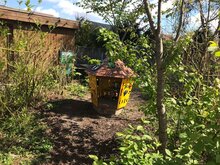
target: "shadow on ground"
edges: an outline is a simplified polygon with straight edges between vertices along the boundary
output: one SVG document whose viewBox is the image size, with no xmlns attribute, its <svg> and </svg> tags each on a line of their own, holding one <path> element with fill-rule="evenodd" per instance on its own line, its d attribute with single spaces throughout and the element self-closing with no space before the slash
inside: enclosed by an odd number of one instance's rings
<svg viewBox="0 0 220 165">
<path fill-rule="evenodd" d="M 53 112 L 57 114 L 67 115 L 71 118 L 72 117 L 84 117 L 99 118 L 99 114 L 94 110 L 91 102 L 78 100 L 68 99 L 63 99 L 65 100 L 62 100 L 52 101 L 48 103 L 53 106 L 50 111 L 51 112 Z"/>
<path fill-rule="evenodd" d="M 47 135 L 51 140 L 54 146 L 50 154 L 50 158 L 48 158 L 45 164 L 62 164 L 85 165 L 91 165 L 92 161 L 89 157 L 89 155 L 96 155 L 104 159 L 106 158 L 109 159 L 111 155 L 117 155 L 117 149 L 118 144 L 115 137 L 115 133 L 123 130 L 130 124 L 137 124 L 139 120 L 143 114 L 139 113 L 137 109 L 133 111 L 128 110 L 126 115 L 115 116 L 109 117 L 99 115 L 93 108 L 91 102 L 87 101 L 76 100 L 70 99 L 66 99 L 62 100 L 58 100 L 49 102 L 46 106 L 42 106 L 43 121 L 48 125 Z M 50 110 L 47 109 L 49 104 Z M 134 99 L 135 101 L 138 99 Z"/>
</svg>

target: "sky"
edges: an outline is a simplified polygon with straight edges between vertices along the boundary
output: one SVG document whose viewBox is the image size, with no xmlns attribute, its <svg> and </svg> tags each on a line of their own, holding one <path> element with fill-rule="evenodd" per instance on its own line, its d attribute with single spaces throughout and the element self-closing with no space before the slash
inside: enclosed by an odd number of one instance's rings
<svg viewBox="0 0 220 165">
<path fill-rule="evenodd" d="M 33 10 L 34 11 L 40 12 L 53 15 L 53 16 L 58 17 L 74 20 L 78 17 L 83 17 L 95 22 L 105 23 L 105 21 L 101 17 L 94 13 L 86 13 L 86 10 L 82 8 L 75 5 L 73 4 L 80 1 L 81 0 L 42 0 L 42 4 L 41 2 L 39 5 L 38 0 L 31 0 L 31 4 L 33 4 L 34 5 Z M 7 0 L 6 6 L 16 8 L 25 9 L 25 5 L 19 6 L 18 2 L 17 1 L 19 0 Z M 174 0 L 170 0 L 165 4 L 163 4 L 162 9 L 165 10 L 169 8 L 172 8 L 172 1 Z M 164 30 L 171 29 L 171 27 L 167 26 L 167 22 Z M 0 3 L 3 4 L 4 2 L 4 0 L 0 0 Z M 152 0 L 152 3 L 156 3 L 156 0 Z M 152 13 L 156 13 L 156 10 L 153 10 Z M 26 0 L 22 0 L 24 1 Z"/>
<path fill-rule="evenodd" d="M 86 10 L 73 4 L 74 3 L 78 1 L 76 0 L 42 0 L 42 3 L 38 4 L 38 0 L 31 0 L 31 4 L 33 4 L 34 5 L 33 10 L 34 11 L 40 12 L 53 15 L 53 16 L 58 17 L 74 20 L 78 17 L 82 17 L 86 18 L 95 22 L 100 22 L 104 23 L 103 19 L 101 17 L 94 13 L 86 13 Z M 25 9 L 25 5 L 19 6 L 17 0 L 7 0 L 6 6 L 16 8 Z M 0 4 L 3 5 L 4 5 L 4 0 L 0 0 Z"/>
</svg>

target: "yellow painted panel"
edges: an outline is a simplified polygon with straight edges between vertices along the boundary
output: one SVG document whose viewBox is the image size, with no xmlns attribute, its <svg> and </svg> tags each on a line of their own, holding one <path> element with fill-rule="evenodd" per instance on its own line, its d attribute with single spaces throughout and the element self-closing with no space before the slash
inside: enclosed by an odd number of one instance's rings
<svg viewBox="0 0 220 165">
<path fill-rule="evenodd" d="M 97 92 L 95 90 L 91 90 L 91 96 L 92 102 L 97 108 L 98 106 L 98 101 Z"/>
<path fill-rule="evenodd" d="M 89 78 L 89 83 L 90 89 L 97 89 L 97 87 L 96 76 L 94 76 L 90 75 Z"/>
<path fill-rule="evenodd" d="M 123 79 L 121 85 L 120 92 L 119 96 L 117 109 L 119 109 L 125 107 L 127 105 L 130 95 L 132 89 L 133 81 L 132 81 L 129 79 Z"/>
<path fill-rule="evenodd" d="M 89 84 L 91 92 L 91 97 L 92 103 L 96 106 L 98 106 L 98 102 L 97 87 L 97 81 L 96 76 L 94 76 L 90 75 L 89 78 Z"/>
</svg>

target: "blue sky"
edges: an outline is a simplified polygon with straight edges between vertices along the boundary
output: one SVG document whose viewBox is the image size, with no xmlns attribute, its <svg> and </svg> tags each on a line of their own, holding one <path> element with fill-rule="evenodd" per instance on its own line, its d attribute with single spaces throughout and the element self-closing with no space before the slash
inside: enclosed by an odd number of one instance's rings
<svg viewBox="0 0 220 165">
<path fill-rule="evenodd" d="M 83 9 L 73 4 L 74 3 L 81 0 L 42 0 L 42 4 L 38 4 L 38 0 L 31 0 L 31 4 L 33 4 L 34 5 L 33 10 L 38 12 L 42 12 L 48 14 L 50 14 L 56 17 L 66 18 L 68 19 L 75 20 L 77 16 L 78 17 L 82 17 L 81 16 L 95 22 L 98 22 L 105 23 L 105 21 L 103 21 L 101 17 L 94 13 L 86 13 L 86 10 Z M 19 6 L 17 0 L 7 0 L 7 2 L 6 6 L 10 7 L 17 8 L 25 9 L 25 5 Z M 174 0 L 170 0 L 165 4 L 163 6 L 163 10 L 165 10 L 172 7 L 172 1 Z M 156 11 L 157 10 L 153 10 L 152 13 L 155 13 Z M 4 2 L 4 0 L 0 0 L 0 2 Z M 154 0 L 152 0 L 152 3 L 155 3 Z M 170 29 L 170 28 L 171 27 L 167 28 Z M 22 0 L 24 1 L 26 0 Z"/>
<path fill-rule="evenodd" d="M 58 17 L 74 20 L 77 18 L 75 17 L 80 17 L 82 16 L 90 20 L 97 22 L 104 22 L 101 17 L 94 13 L 86 13 L 86 10 L 83 9 L 75 5 L 72 4 L 78 1 L 76 0 L 42 0 L 42 4 L 38 4 L 37 0 L 31 0 L 31 4 L 33 4 L 34 5 L 33 10 L 35 11 L 53 15 L 53 16 Z M 19 6 L 17 0 L 7 0 L 6 6 L 16 8 L 25 9 L 25 5 Z M 4 4 L 4 0 L 0 0 L 0 4 L 2 5 Z"/>
</svg>

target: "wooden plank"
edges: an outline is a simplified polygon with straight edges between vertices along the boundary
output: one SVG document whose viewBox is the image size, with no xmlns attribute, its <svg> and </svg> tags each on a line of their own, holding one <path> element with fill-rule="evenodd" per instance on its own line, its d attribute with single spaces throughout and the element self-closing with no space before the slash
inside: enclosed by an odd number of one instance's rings
<svg viewBox="0 0 220 165">
<path fill-rule="evenodd" d="M 39 27 L 34 23 L 21 22 L 9 20 L 5 20 L 5 25 L 13 25 L 14 29 L 18 29 L 34 31 L 34 30 L 38 29 L 43 32 L 47 32 L 57 34 L 73 35 L 72 36 L 76 33 L 75 32 L 76 29 L 65 28 L 61 27 L 57 27 L 51 30 L 47 25 L 43 25 Z"/>
<path fill-rule="evenodd" d="M 64 28 L 73 29 L 77 29 L 79 28 L 79 24 L 78 21 L 69 20 L 65 19 L 57 18 L 49 15 L 43 14 L 26 12 L 21 10 L 14 10 L 10 8 L 8 8 L 0 7 L 0 19 L 3 20 L 19 21 L 20 22 L 33 23 L 43 25 L 54 26 Z"/>
</svg>

